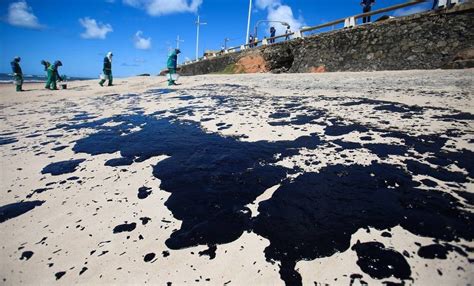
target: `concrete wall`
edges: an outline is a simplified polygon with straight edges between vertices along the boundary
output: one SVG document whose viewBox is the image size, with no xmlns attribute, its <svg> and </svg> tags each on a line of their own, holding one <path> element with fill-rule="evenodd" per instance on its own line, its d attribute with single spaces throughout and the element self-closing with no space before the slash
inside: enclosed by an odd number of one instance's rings
<svg viewBox="0 0 474 286">
<path fill-rule="evenodd" d="M 362 71 L 385 70 L 434 69 L 451 66 L 458 54 L 474 49 L 474 4 L 470 3 L 458 6 L 453 9 L 446 11 L 431 12 L 399 18 L 307 37 L 290 41 L 257 48 L 237 53 L 229 54 L 187 65 L 182 67 L 182 74 L 187 75 L 193 75 L 222 72 L 228 66 L 236 63 L 250 54 L 259 54 L 266 61 L 266 70 L 274 72 Z"/>
</svg>

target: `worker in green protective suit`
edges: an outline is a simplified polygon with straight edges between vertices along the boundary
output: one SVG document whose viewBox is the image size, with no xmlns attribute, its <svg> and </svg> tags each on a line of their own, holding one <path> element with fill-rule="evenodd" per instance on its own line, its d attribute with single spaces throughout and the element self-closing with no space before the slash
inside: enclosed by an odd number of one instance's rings
<svg viewBox="0 0 474 286">
<path fill-rule="evenodd" d="M 19 92 L 23 91 L 22 87 L 23 81 L 23 75 L 22 70 L 19 64 L 19 63 L 21 60 L 21 58 L 19 57 L 15 57 L 13 61 L 11 62 L 11 66 L 14 79 L 14 82 L 16 86 L 16 91 Z"/>
<path fill-rule="evenodd" d="M 58 67 L 61 66 L 62 66 L 62 62 L 58 60 L 56 61 L 55 61 L 53 65 L 50 65 L 47 69 L 48 75 L 48 79 L 45 88 L 47 89 L 56 90 L 58 89 L 56 84 L 57 80 L 62 81 L 62 79 L 58 73 Z"/>
<path fill-rule="evenodd" d="M 51 65 L 48 61 L 44 60 L 41 60 L 41 65 L 45 66 L 44 67 L 44 70 L 47 74 L 49 66 Z M 47 88 L 47 86 L 44 87 Z"/>
<path fill-rule="evenodd" d="M 112 72 L 112 59 L 113 55 L 112 52 L 108 52 L 105 58 L 104 57 L 103 68 L 103 75 L 100 77 L 102 78 L 100 82 L 99 83 L 102 87 L 106 80 L 108 80 L 108 86 L 112 86 L 113 79 Z"/>
<path fill-rule="evenodd" d="M 174 49 L 171 53 L 168 58 L 167 64 L 168 72 L 168 86 L 175 85 L 176 85 L 174 78 L 173 80 L 173 75 L 176 74 L 177 66 L 177 57 L 180 52 L 180 50 L 178 49 Z"/>
</svg>

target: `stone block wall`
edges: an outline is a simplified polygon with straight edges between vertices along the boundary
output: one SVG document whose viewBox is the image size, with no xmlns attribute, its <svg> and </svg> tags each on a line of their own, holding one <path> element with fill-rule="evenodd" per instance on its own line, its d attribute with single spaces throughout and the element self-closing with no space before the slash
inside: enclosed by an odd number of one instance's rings
<svg viewBox="0 0 474 286">
<path fill-rule="evenodd" d="M 242 58 L 257 54 L 263 57 L 267 67 L 261 70 L 276 72 L 286 72 L 357 71 L 394 70 L 421 69 L 436 69 L 446 67 L 457 67 L 452 64 L 458 54 L 474 49 L 474 3 L 469 3 L 447 10 L 431 12 L 383 21 L 348 29 L 344 29 L 294 40 L 261 47 L 237 53 L 228 54 L 183 66 L 181 71 L 185 75 L 193 75 L 222 72 L 228 66 L 242 62 Z"/>
</svg>

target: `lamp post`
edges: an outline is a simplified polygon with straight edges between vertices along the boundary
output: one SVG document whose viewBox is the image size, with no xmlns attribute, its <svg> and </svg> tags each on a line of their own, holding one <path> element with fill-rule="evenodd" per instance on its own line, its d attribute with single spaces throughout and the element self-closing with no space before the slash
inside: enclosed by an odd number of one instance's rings
<svg viewBox="0 0 474 286">
<path fill-rule="evenodd" d="M 224 49 L 227 50 L 227 43 L 232 39 L 226 38 L 224 40 Z"/>
<path fill-rule="evenodd" d="M 181 40 L 179 36 L 179 34 L 176 39 L 176 49 L 179 49 L 179 46 L 180 42 L 184 42 L 184 40 Z M 179 55 L 178 55 L 177 59 L 177 63 L 178 63 Z"/>
<path fill-rule="evenodd" d="M 254 37 L 257 38 L 258 26 L 259 24 L 267 22 L 265 23 L 279 23 L 283 25 L 284 26 L 288 27 L 290 26 L 287 22 L 279 21 L 263 20 L 258 20 L 254 28 Z"/>
<path fill-rule="evenodd" d="M 250 28 L 251 14 L 252 4 L 252 0 L 250 0 L 249 3 L 248 20 L 247 26 L 246 41 L 246 45 L 250 44 L 249 43 L 249 36 Z"/>
<path fill-rule="evenodd" d="M 195 24 L 197 25 L 197 29 L 196 46 L 196 60 L 198 60 L 199 41 L 199 35 L 200 25 L 205 25 L 208 23 L 204 22 L 200 22 L 200 17 L 198 14 L 197 22 Z"/>
</svg>

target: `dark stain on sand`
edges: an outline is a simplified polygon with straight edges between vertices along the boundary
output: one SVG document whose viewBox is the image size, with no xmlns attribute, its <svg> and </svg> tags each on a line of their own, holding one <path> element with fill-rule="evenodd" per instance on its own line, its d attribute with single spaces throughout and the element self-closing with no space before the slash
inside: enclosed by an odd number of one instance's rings
<svg viewBox="0 0 474 286">
<path fill-rule="evenodd" d="M 376 130 L 385 136 L 404 140 L 404 145 L 348 143 L 352 149 L 366 148 L 381 158 L 391 155 L 422 154 L 441 160 L 457 159 L 453 163 L 469 172 L 463 176 L 442 166 L 435 168 L 412 159 L 398 165 L 373 162 L 369 165 L 330 165 L 321 169 L 318 173 L 305 173 L 291 180 L 287 179 L 288 173 L 295 173 L 298 169 L 290 169 L 274 164 L 283 158 L 298 154 L 301 148 L 312 149 L 329 144 L 314 134 L 291 141 L 266 142 L 244 142 L 232 137 L 224 137 L 203 131 L 195 122 L 184 122 L 141 115 L 123 115 L 87 123 L 87 127 L 97 129 L 96 133 L 77 141 L 73 148 L 74 152 L 94 155 L 120 152 L 122 163 L 141 162 L 155 156 L 168 155 L 167 159 L 161 161 L 154 166 L 153 173 L 161 182 L 161 189 L 171 194 L 165 204 L 176 219 L 183 222 L 165 243 L 171 249 L 180 249 L 200 245 L 216 246 L 234 241 L 245 231 L 252 231 L 268 239 L 271 244 L 264 250 L 268 261 L 280 261 L 280 276 L 289 285 L 299 285 L 303 282 L 295 267 L 298 261 L 327 257 L 350 249 L 350 238 L 357 230 L 372 227 L 382 231 L 399 225 L 414 234 L 445 241 L 470 240 L 474 239 L 473 216 L 456 197 L 433 189 L 421 189 L 422 184 L 414 179 L 412 172 L 450 182 L 466 182 L 472 178 L 472 154 L 465 150 L 446 154 L 442 148 L 448 139 L 439 135 L 411 136 L 399 131 Z M 363 271 L 374 277 L 394 276 L 402 280 L 410 278 L 410 267 L 399 253 L 380 244 L 363 243 L 353 247 L 359 258 L 358 263 Z M 335 120 L 326 129 L 326 135 L 337 136 L 356 131 L 364 133 L 372 128 L 355 124 L 346 125 Z M 260 203 L 258 216 L 253 219 L 247 206 L 266 190 L 277 184 L 282 184 L 269 200 Z M 114 233 L 135 230 L 136 223 L 115 226 Z M 193 111 L 182 108 L 171 113 L 188 114 Z M 308 122 L 322 115 L 305 117 L 303 121 Z M 80 124 L 65 127 L 72 129 L 82 128 Z M 386 269 L 388 263 L 392 263 L 395 269 Z M 103 125 L 107 122 L 116 122 L 115 126 Z M 130 132 L 137 125 L 142 130 Z M 418 110 L 402 110 L 405 111 L 417 114 Z"/>
<path fill-rule="evenodd" d="M 32 251 L 24 251 L 21 256 L 20 259 L 20 260 L 24 260 L 26 261 L 30 259 L 33 255 L 35 253 Z"/>
<path fill-rule="evenodd" d="M 134 222 L 132 223 L 126 223 L 118 225 L 115 228 L 114 226 L 113 232 L 114 234 L 124 232 L 129 232 L 133 231 L 136 227 L 136 223 Z"/>
<path fill-rule="evenodd" d="M 357 263 L 362 270 L 373 278 L 382 279 L 392 277 L 398 278 L 404 280 L 409 279 L 411 275 L 411 270 L 409 265 L 403 255 L 391 249 L 385 248 L 384 244 L 377 242 L 369 242 L 363 243 L 357 242 L 351 249 L 357 252 L 358 258 Z"/>
<path fill-rule="evenodd" d="M 42 201 L 36 200 L 38 201 L 26 201 L 14 203 L 6 205 L 0 207 L 0 223 L 2 223 L 12 218 L 18 217 L 19 216 L 35 208 L 36 207 L 40 206 L 46 201 Z"/>
<path fill-rule="evenodd" d="M 138 192 L 137 197 L 140 199 L 144 199 L 146 198 L 152 193 L 151 188 L 143 186 L 138 189 Z"/>
<path fill-rule="evenodd" d="M 86 160 L 84 159 L 76 159 L 78 160 L 73 160 L 63 161 L 52 163 L 43 168 L 41 172 L 43 174 L 50 174 L 54 176 L 70 173 L 72 173 L 76 170 L 80 163 L 84 162 Z"/>
</svg>

